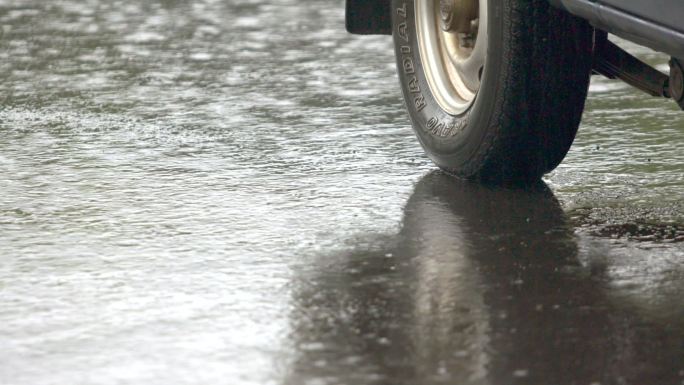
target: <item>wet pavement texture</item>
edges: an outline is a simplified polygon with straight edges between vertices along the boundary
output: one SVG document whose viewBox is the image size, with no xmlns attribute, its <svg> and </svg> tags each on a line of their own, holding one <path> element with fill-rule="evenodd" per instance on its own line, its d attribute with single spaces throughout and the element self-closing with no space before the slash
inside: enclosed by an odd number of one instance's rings
<svg viewBox="0 0 684 385">
<path fill-rule="evenodd" d="M 219 1 L 0 0 L 0 367 L 1 384 L 405 384 L 684 384 L 684 114 L 671 102 L 649 98 L 621 83 L 595 77 L 578 139 L 564 163 L 540 184 L 524 189 L 493 188 L 456 180 L 439 173 L 424 155 L 412 133 L 402 102 L 389 37 L 353 37 L 344 32 L 342 1 L 263 0 Z M 644 60 L 666 70 L 668 57 L 628 44 Z"/>
</svg>

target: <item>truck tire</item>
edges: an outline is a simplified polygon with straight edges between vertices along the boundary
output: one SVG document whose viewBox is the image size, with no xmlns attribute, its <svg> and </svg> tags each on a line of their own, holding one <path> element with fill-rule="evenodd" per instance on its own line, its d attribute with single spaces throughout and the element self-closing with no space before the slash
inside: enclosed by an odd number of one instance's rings
<svg viewBox="0 0 684 385">
<path fill-rule="evenodd" d="M 593 29 L 587 22 L 550 6 L 547 0 L 392 0 L 393 37 L 401 87 L 414 130 L 428 155 L 440 168 L 453 175 L 497 182 L 533 181 L 557 167 L 569 150 L 579 126 L 587 94 L 592 69 Z"/>
</svg>

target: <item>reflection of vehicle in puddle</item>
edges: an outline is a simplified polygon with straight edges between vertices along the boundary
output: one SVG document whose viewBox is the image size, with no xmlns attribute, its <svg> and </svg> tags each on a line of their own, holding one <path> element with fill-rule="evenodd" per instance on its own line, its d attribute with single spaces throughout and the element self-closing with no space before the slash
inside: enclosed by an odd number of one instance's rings
<svg viewBox="0 0 684 385">
<path fill-rule="evenodd" d="M 287 382 L 298 383 L 314 378 L 324 383 L 365 383 L 422 384 L 439 383 L 484 384 L 651 383 L 679 384 L 684 378 L 684 308 L 680 305 L 684 286 L 681 251 L 672 247 L 657 256 L 640 249 L 611 247 L 610 241 L 574 233 L 552 192 L 542 185 L 532 190 L 495 189 L 454 180 L 435 172 L 421 180 L 407 204 L 400 233 L 393 237 L 369 240 L 363 250 L 321 259 L 320 264 L 298 272 L 292 316 L 293 339 L 300 352 Z"/>
</svg>

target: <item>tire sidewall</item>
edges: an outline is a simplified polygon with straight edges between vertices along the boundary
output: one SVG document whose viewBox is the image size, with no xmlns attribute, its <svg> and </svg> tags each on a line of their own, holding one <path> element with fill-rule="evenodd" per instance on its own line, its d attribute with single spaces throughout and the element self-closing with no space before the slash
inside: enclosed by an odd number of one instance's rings
<svg viewBox="0 0 684 385">
<path fill-rule="evenodd" d="M 491 143 L 488 137 L 495 134 L 496 122 L 489 121 L 496 115 L 499 79 L 502 68 L 502 58 L 506 53 L 503 45 L 501 1 L 488 0 L 488 8 L 487 55 L 480 88 L 474 101 L 468 109 L 459 115 L 450 115 L 440 107 L 431 91 L 424 72 L 417 36 L 415 17 L 415 0 L 392 0 L 392 14 L 393 34 L 399 79 L 413 127 L 419 140 L 429 157 L 439 166 L 447 170 L 456 170 L 465 176 L 476 172 L 477 164 L 487 153 L 486 143 Z"/>
</svg>

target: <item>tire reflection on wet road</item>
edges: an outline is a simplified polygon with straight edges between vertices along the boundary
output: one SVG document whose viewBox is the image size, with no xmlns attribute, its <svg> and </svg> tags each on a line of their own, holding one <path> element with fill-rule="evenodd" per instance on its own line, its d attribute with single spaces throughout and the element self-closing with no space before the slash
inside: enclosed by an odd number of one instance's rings
<svg viewBox="0 0 684 385">
<path fill-rule="evenodd" d="M 312 266 L 302 271 L 296 284 L 292 317 L 298 356 L 288 384 L 298 384 L 313 376 L 323 383 L 462 384 L 639 384 L 648 383 L 677 384 L 684 380 L 684 309 L 678 305 L 684 288 L 684 266 L 669 266 L 669 278 L 656 282 L 634 282 L 626 289 L 613 286 L 611 254 L 621 255 L 600 242 L 583 247 L 583 236 L 576 236 L 555 196 L 543 183 L 528 190 L 492 188 L 454 180 L 436 171 L 420 180 L 405 208 L 401 231 L 394 237 L 368 240 L 369 248 L 334 256 L 335 265 Z M 648 258 L 648 252 L 632 249 L 622 250 L 634 258 Z M 642 301 L 649 312 L 638 311 Z"/>
</svg>

